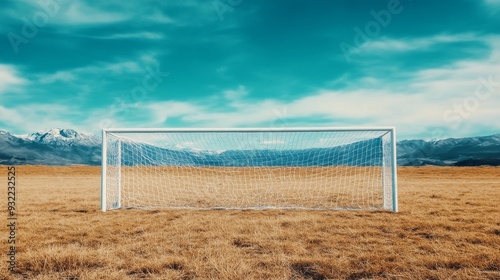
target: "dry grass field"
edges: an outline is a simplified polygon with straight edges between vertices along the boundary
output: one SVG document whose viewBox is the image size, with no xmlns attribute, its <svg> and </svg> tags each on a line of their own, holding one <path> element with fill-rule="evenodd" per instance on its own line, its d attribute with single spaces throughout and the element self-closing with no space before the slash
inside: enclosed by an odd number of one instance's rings
<svg viewBox="0 0 500 280">
<path fill-rule="evenodd" d="M 100 169 L 96 167 L 56 167 L 18 166 L 17 171 L 17 198 L 18 208 L 17 257 L 19 262 L 14 274 L 7 271 L 7 227 L 2 226 L 2 266 L 0 279 L 342 279 L 500 279 L 500 168 L 481 167 L 473 168 L 399 167 L 399 192 L 400 212 L 367 211 L 229 210 L 124 210 L 99 212 Z M 7 186 L 7 167 L 0 167 L 1 181 L 2 185 Z M 6 208 L 7 192 L 5 187 L 0 197 Z"/>
</svg>

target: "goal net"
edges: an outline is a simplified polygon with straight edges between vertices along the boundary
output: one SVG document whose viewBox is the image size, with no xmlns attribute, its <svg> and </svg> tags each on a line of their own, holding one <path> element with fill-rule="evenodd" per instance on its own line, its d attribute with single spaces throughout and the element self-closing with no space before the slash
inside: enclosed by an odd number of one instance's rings
<svg viewBox="0 0 500 280">
<path fill-rule="evenodd" d="M 101 201 L 101 210 L 124 208 L 154 209 L 161 208 L 194 209 L 382 209 L 397 211 L 397 190 L 395 136 L 395 128 L 289 128 L 281 129 L 103 129 L 103 147 Z"/>
</svg>

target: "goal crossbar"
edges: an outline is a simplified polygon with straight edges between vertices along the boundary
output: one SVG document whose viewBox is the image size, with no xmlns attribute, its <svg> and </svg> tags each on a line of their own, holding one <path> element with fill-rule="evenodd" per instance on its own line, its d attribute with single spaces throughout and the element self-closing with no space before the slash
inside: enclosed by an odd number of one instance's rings
<svg viewBox="0 0 500 280">
<path fill-rule="evenodd" d="M 102 165 L 101 188 L 101 211 L 124 207 L 139 208 L 206 209 L 265 209 L 269 208 L 290 209 L 382 209 L 398 211 L 396 144 L 396 127 L 294 127 L 290 128 L 111 128 L 102 130 Z M 167 195 L 175 195 L 184 183 L 179 178 L 179 169 L 184 168 L 183 172 L 189 168 L 199 168 L 192 176 L 203 173 L 203 168 L 208 170 L 210 166 L 205 163 L 200 163 L 195 166 L 184 167 L 185 163 L 174 164 L 170 161 L 162 167 L 162 163 L 155 162 L 154 157 L 162 157 L 161 153 L 169 153 L 168 146 L 162 147 L 156 147 L 141 140 L 134 140 L 135 135 L 190 135 L 201 134 L 221 138 L 213 135 L 225 135 L 251 133 L 275 133 L 273 132 L 294 135 L 300 134 L 310 135 L 314 133 L 356 133 L 377 132 L 376 138 L 385 139 L 380 142 L 380 149 L 384 156 L 380 161 L 380 168 L 375 171 L 370 170 L 360 171 L 348 171 L 359 176 L 363 174 L 381 172 L 375 176 L 380 182 L 381 198 L 377 198 L 377 194 L 368 194 L 361 184 L 356 181 L 357 194 L 349 194 L 354 202 L 354 196 L 371 196 L 370 199 L 382 202 L 371 204 L 361 203 L 339 207 L 310 205 L 303 206 L 294 201 L 292 205 L 280 204 L 268 206 L 256 205 L 228 206 L 166 205 L 156 203 L 149 205 L 135 202 L 130 205 L 122 203 L 122 188 L 130 192 L 136 183 L 124 183 L 123 176 L 131 176 L 123 174 L 132 174 L 134 169 L 143 168 L 142 174 L 146 174 L 144 170 L 153 169 L 159 174 L 151 176 L 158 179 L 161 174 L 173 173 L 160 178 L 161 184 L 154 186 L 156 194 Z M 279 174 L 273 171 L 277 168 L 274 164 L 264 171 L 264 167 L 260 166 L 254 167 L 260 173 L 255 176 L 277 178 L 286 174 L 295 176 L 299 172 L 285 163 L 280 168 Z M 233 184 L 242 180 L 250 180 L 245 178 L 235 178 L 226 174 L 218 174 L 222 168 L 233 169 L 245 166 L 241 164 L 217 166 L 217 171 L 210 170 L 216 177 L 197 180 L 197 184 L 202 184 L 216 178 L 231 178 Z M 321 168 L 329 172 L 323 180 L 336 179 L 341 175 L 340 171 L 332 171 L 322 164 Z M 144 154 L 146 149 L 156 149 L 154 153 L 147 155 L 154 158 L 152 162 L 141 162 L 140 156 Z M 134 192 L 147 192 L 152 186 L 142 185 Z M 172 189 L 171 183 L 179 185 L 177 190 L 164 194 Z M 273 188 L 278 179 L 274 179 L 266 188 Z M 260 187 L 259 191 L 267 195 L 269 191 Z M 321 182 L 322 188 L 327 188 L 329 182 Z M 361 152 L 365 154 L 370 147 L 365 147 Z M 254 183 L 245 181 L 245 187 Z M 131 163 L 132 156 L 137 161 Z M 183 177 L 184 182 L 191 177 Z M 317 181 L 308 185 L 318 185 Z M 379 165 L 370 163 L 365 166 Z M 347 181 L 343 181 L 343 185 L 348 185 Z M 246 200 L 245 196 L 237 199 Z M 109 160 L 113 156 L 113 163 Z M 345 175 L 352 177 L 352 173 Z M 276 198 L 281 195 L 275 193 Z M 227 186 L 227 191 L 232 186 Z M 108 197 L 108 192 L 113 198 Z M 307 188 L 301 191 L 307 192 Z M 114 201 L 110 206 L 110 200 Z M 112 182 L 108 181 L 112 177 Z M 319 193 L 315 195 L 325 195 Z"/>
<path fill-rule="evenodd" d="M 282 128 L 284 127 L 270 128 L 113 128 L 103 129 L 102 132 L 113 133 L 146 133 L 169 132 L 173 133 L 180 132 L 198 132 L 202 133 L 229 132 L 310 132 L 333 131 L 388 131 L 386 132 L 395 131 L 395 127 L 388 126 L 386 127 L 304 127 L 290 127 Z"/>
</svg>

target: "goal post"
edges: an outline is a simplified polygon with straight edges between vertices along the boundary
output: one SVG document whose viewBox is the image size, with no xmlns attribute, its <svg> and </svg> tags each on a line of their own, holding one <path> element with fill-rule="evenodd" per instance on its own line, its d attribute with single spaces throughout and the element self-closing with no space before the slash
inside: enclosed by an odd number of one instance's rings
<svg viewBox="0 0 500 280">
<path fill-rule="evenodd" d="M 123 208 L 154 209 L 164 208 L 173 209 L 382 209 L 398 211 L 397 189 L 396 129 L 392 127 L 313 127 L 307 128 L 175 128 L 150 129 L 132 128 L 102 129 L 102 140 L 101 211 Z"/>
</svg>

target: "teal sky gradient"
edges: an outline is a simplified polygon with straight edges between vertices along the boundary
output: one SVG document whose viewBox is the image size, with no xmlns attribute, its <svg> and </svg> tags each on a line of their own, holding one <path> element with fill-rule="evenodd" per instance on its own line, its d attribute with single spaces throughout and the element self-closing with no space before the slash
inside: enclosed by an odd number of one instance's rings
<svg viewBox="0 0 500 280">
<path fill-rule="evenodd" d="M 312 1 L 284 0 L 147 1 L 33 0 L 0 1 L 0 128 L 20 134 L 51 128 L 67 128 L 96 133 L 103 127 L 265 127 L 320 126 L 397 126 L 399 139 L 461 137 L 500 133 L 500 0 L 398 0 L 371 1 L 367 0 Z"/>
</svg>

